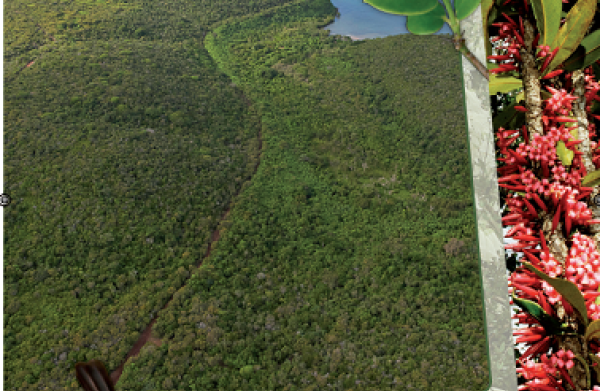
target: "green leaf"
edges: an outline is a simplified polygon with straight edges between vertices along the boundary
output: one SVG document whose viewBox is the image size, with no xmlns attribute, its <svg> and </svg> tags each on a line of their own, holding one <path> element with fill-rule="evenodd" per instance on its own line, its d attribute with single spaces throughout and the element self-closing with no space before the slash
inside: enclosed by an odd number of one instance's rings
<svg viewBox="0 0 600 391">
<path fill-rule="evenodd" d="M 411 0 L 364 0 L 364 2 L 381 11 L 392 14 L 406 15 L 409 16 L 423 14 L 435 9 L 439 4 L 437 0 L 421 0 L 417 1 Z"/>
<path fill-rule="evenodd" d="M 600 338 L 600 320 L 596 320 L 589 324 L 586 330 L 584 338 L 585 338 L 586 342 L 588 342 L 592 339 L 596 338 Z"/>
<path fill-rule="evenodd" d="M 562 10 L 562 0 L 532 0 L 531 4 L 537 24 L 537 26 L 541 34 L 541 38 L 538 45 L 550 45 L 554 40 L 559 30 Z"/>
<path fill-rule="evenodd" d="M 582 69 L 585 58 L 585 53 L 586 55 L 585 48 L 580 44 L 575 51 L 571 55 L 567 60 L 563 63 L 565 72 L 572 72 L 579 69 Z"/>
<path fill-rule="evenodd" d="M 564 68 L 566 72 L 571 72 L 580 69 L 586 68 L 600 59 L 600 30 L 596 30 L 582 40 L 580 46 L 575 51 L 564 63 Z"/>
<path fill-rule="evenodd" d="M 512 91 L 523 87 L 523 81 L 515 77 L 509 76 L 499 76 L 495 74 L 490 74 L 489 89 L 490 90 L 489 95 L 495 95 L 498 93 L 507 93 Z"/>
<path fill-rule="evenodd" d="M 487 21 L 487 25 L 488 27 L 492 25 L 495 21 L 497 18 L 499 13 L 498 6 L 494 5 L 490 10 L 488 14 Z M 489 35 L 489 31 L 487 31 L 488 37 Z"/>
<path fill-rule="evenodd" d="M 493 128 L 497 131 L 501 127 L 506 129 L 506 125 L 512 121 L 518 114 L 518 113 L 514 108 L 515 105 L 519 105 L 516 102 L 506 107 L 493 118 Z"/>
<path fill-rule="evenodd" d="M 584 62 L 582 68 L 586 68 L 594 63 L 600 59 L 600 30 L 597 30 L 592 33 L 584 38 L 581 42 L 581 46 L 585 47 L 586 53 Z"/>
<path fill-rule="evenodd" d="M 427 13 L 418 15 L 407 16 L 406 29 L 416 35 L 425 35 L 432 34 L 440 30 L 445 23 L 443 19 L 446 15 L 446 11 L 442 5 L 438 3 L 438 5 L 434 9 Z"/>
<path fill-rule="evenodd" d="M 535 318 L 544 328 L 549 335 L 559 334 L 561 330 L 561 326 L 559 322 L 552 316 L 545 312 L 543 308 L 538 304 L 532 301 L 519 298 L 515 296 L 513 291 L 512 296 L 513 302 L 523 310 Z"/>
<path fill-rule="evenodd" d="M 495 63 L 487 62 L 487 64 L 486 65 L 488 70 L 499 68 L 499 65 Z"/>
<path fill-rule="evenodd" d="M 597 170 L 593 172 L 586 175 L 582 180 L 582 186 L 585 187 L 594 187 L 600 184 L 600 170 Z"/>
<path fill-rule="evenodd" d="M 589 321 L 584 298 L 576 285 L 570 281 L 560 278 L 552 278 L 534 267 L 531 263 L 524 261 L 524 265 L 538 276 L 547 282 L 561 295 L 564 300 L 566 300 L 581 317 L 585 327 L 587 327 Z M 584 1 L 586 0 L 579 0 Z"/>
<path fill-rule="evenodd" d="M 559 48 L 558 52 L 547 68 L 546 74 L 554 70 L 568 58 L 575 51 L 582 41 L 586 33 L 588 28 L 592 21 L 597 7 L 597 0 L 578 0 L 568 13 L 564 23 L 550 46 L 552 49 Z"/>
<path fill-rule="evenodd" d="M 525 93 L 524 88 L 515 98 L 515 102 L 520 102 L 521 100 L 525 100 L 524 93 Z M 539 91 L 541 92 L 542 99 L 545 100 L 549 99 L 553 96 L 550 93 L 544 90 Z"/>
<path fill-rule="evenodd" d="M 487 27 L 490 23 L 488 19 L 490 12 L 492 9 L 494 5 L 494 0 L 481 0 L 481 5 L 482 19 L 484 23 L 484 31 L 488 32 L 487 31 Z"/>
<path fill-rule="evenodd" d="M 508 124 L 506 128 L 507 129 L 520 129 L 525 123 L 525 113 L 521 112 L 517 112 L 517 114 Z"/>
<path fill-rule="evenodd" d="M 574 157 L 574 152 L 566 147 L 566 144 L 561 140 L 559 140 L 556 146 L 556 150 L 557 154 L 564 166 L 570 166 Z"/>
<path fill-rule="evenodd" d="M 486 57 L 492 55 L 492 45 L 489 38 L 489 27 L 495 19 L 497 15 L 497 7 L 494 6 L 494 0 L 482 0 L 481 6 L 482 18 L 483 22 L 484 40 L 486 47 Z"/>
<path fill-rule="evenodd" d="M 575 128 L 569 131 L 569 133 L 573 136 L 572 140 L 570 137 L 569 140 L 569 141 L 573 141 L 578 140 L 578 128 Z"/>
<path fill-rule="evenodd" d="M 600 75 L 600 64 L 596 63 L 594 63 L 592 64 L 593 70 L 595 75 Z"/>
<path fill-rule="evenodd" d="M 515 99 L 515 103 L 517 103 L 517 104 L 522 100 L 524 100 L 524 90 L 521 91 L 521 92 L 516 95 Z"/>
<path fill-rule="evenodd" d="M 482 3 L 482 0 L 455 0 L 454 3 L 455 14 L 457 19 L 461 20 L 466 18 L 473 13 L 479 4 Z M 483 4 L 482 6 L 482 12 L 483 10 Z"/>
<path fill-rule="evenodd" d="M 553 95 L 549 92 L 545 90 L 541 90 L 542 99 L 545 100 L 550 99 Z"/>
</svg>

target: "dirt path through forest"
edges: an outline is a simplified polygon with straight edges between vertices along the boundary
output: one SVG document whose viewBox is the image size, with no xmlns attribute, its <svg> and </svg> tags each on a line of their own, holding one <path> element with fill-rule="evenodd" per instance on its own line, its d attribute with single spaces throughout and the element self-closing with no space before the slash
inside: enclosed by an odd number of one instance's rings
<svg viewBox="0 0 600 391">
<path fill-rule="evenodd" d="M 163 342 L 159 339 L 151 337 L 151 333 L 152 327 L 158 318 L 161 312 L 159 311 L 154 319 L 153 319 L 142 333 L 137 341 L 117 369 L 114 370 L 111 374 L 111 379 L 114 385 L 116 385 L 123 371 L 125 364 L 130 357 L 137 356 L 141 350 L 148 342 L 153 343 L 157 346 L 161 346 Z M 200 267 L 205 259 L 209 257 L 213 246 L 220 239 L 220 232 L 218 226 L 212 234 L 207 252 L 197 265 L 197 267 Z M 259 143 L 258 154 L 258 158 L 252 174 L 248 180 L 250 180 L 256 173 L 262 157 L 262 130 L 259 130 L 258 139 Z M 229 205 L 221 218 L 219 223 L 227 218 L 230 212 L 231 201 Z M 252 105 L 250 101 L 242 92 L 241 98 L 249 108 Z M 167 308 L 171 302 L 174 295 L 172 295 L 161 311 Z M 232 200 L 239 195 L 240 190 L 232 197 Z M 223 361 L 219 364 L 223 367 L 228 367 Z M 185 284 L 180 288 L 181 289 L 185 288 Z"/>
</svg>

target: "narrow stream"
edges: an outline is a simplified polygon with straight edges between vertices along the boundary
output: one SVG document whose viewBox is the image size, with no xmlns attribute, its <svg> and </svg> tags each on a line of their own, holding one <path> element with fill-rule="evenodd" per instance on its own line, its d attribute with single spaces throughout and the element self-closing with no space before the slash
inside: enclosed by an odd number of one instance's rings
<svg viewBox="0 0 600 391">
<path fill-rule="evenodd" d="M 137 341 L 124 358 L 118 368 L 110 373 L 110 377 L 113 385 L 116 385 L 120 378 L 124 369 L 126 363 L 129 358 L 137 356 L 146 344 L 152 343 L 160 347 L 163 342 L 159 339 L 152 337 L 151 332 L 154 324 L 164 309 L 166 309 L 174 297 L 174 293 L 158 314 L 151 321 L 141 334 Z M 213 248 L 220 238 L 220 225 L 213 232 L 211 236 L 209 245 L 206 253 L 196 266 L 199 268 L 204 260 L 209 257 Z M 258 153 L 258 160 L 256 164 L 252 175 L 256 174 L 259 166 L 263 151 L 262 132 L 259 130 L 258 137 L 259 144 Z M 240 92 L 240 97 L 249 108 L 253 104 L 244 94 Z M 230 207 L 229 205 L 220 220 L 221 221 L 226 220 L 230 212 Z M 232 201 L 236 199 L 242 189 L 241 185 L 236 194 L 232 197 Z M 221 361 L 220 364 L 223 367 L 229 367 Z M 186 288 L 184 284 L 179 290 Z"/>
</svg>

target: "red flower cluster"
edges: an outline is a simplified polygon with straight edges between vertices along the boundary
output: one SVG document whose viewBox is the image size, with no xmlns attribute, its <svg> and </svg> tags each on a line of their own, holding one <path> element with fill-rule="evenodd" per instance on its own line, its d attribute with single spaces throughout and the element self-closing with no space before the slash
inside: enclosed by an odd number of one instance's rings
<svg viewBox="0 0 600 391">
<path fill-rule="evenodd" d="M 519 130 L 498 129 L 497 146 L 504 158 L 497 159 L 506 164 L 498 169 L 500 186 L 514 192 L 505 200 L 510 213 L 502 218 L 503 225 L 512 227 L 506 236 L 518 241 L 504 248 L 524 253 L 524 258 L 540 271 L 553 278 L 564 278 L 577 286 L 585 299 L 588 319 L 600 320 L 600 305 L 596 305 L 596 298 L 600 297 L 600 253 L 592 239 L 578 232 L 571 235 L 572 230 L 592 224 L 600 224 L 600 220 L 593 220 L 591 211 L 584 201 L 594 189 L 581 186 L 581 180 L 587 174 L 581 152 L 575 147 L 583 141 L 577 139 L 578 120 L 572 115 L 572 104 L 576 99 L 570 74 L 564 74 L 564 88 L 558 89 L 546 84 L 545 88 L 552 96 L 544 101 L 542 116 L 544 134 L 530 137 L 525 125 Z M 575 389 L 567 370 L 573 367 L 574 352 L 556 349 L 556 335 L 548 335 L 538 320 L 529 314 L 522 311 L 513 317 L 530 328 L 514 331 L 519 337 L 515 343 L 527 343 L 531 345 L 518 361 L 518 373 L 528 380 L 519 390 L 542 391 L 565 391 L 563 380 Z M 509 292 L 538 304 L 549 315 L 557 319 L 556 307 L 560 304 L 568 315 L 573 315 L 574 309 L 550 284 L 528 269 L 520 267 L 509 278 Z M 503 54 L 487 57 L 498 62 L 498 68 L 490 70 L 490 73 L 521 72 L 520 50 L 525 47 L 523 18 L 519 16 L 518 23 L 503 12 L 506 22 L 491 24 L 500 30 L 492 42 L 504 41 Z M 541 211 L 554 214 L 552 229 L 557 230 L 559 222 L 564 222 L 564 233 L 570 246 L 564 267 L 550 253 L 542 228 Z M 593 100 L 599 100 L 600 85 L 595 81 L 591 66 L 585 72 L 585 95 L 588 118 L 600 118 L 590 113 Z M 541 34 L 537 34 L 532 46 L 537 48 L 536 58 L 538 70 L 542 76 L 558 52 L 558 47 L 553 50 L 547 46 L 536 46 Z M 564 165 L 556 152 L 559 141 L 573 155 L 569 165 Z M 600 151 L 596 150 L 597 143 L 591 141 L 593 164 L 600 166 Z M 541 77 L 542 83 L 564 73 L 561 68 Z M 590 341 L 587 349 L 600 358 L 600 345 Z M 522 0 L 520 15 L 532 15 L 526 0 Z M 590 140 L 596 136 L 595 125 L 590 121 L 588 129 Z M 515 110 L 526 112 L 527 108 L 516 105 Z M 600 386 L 594 386 L 592 391 L 600 391 Z M 524 140 L 513 148 L 518 139 Z M 516 2 L 509 0 L 504 5 Z M 532 361 L 538 357 L 541 362 Z"/>
</svg>

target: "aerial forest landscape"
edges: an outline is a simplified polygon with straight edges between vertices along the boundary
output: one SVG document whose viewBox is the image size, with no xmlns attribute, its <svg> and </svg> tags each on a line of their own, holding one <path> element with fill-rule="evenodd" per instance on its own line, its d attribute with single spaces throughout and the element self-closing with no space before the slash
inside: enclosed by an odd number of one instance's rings
<svg viewBox="0 0 600 391">
<path fill-rule="evenodd" d="M 326 31 L 338 12 L 330 0 L 120 0 L 5 0 L 4 5 L 4 188 L 13 201 L 4 211 L 4 390 L 81 390 L 75 376 L 74 364 L 94 359 L 104 362 L 118 391 L 183 390 L 263 391 L 488 390 L 490 378 L 460 54 L 446 35 L 401 35 L 358 41 Z"/>
</svg>

